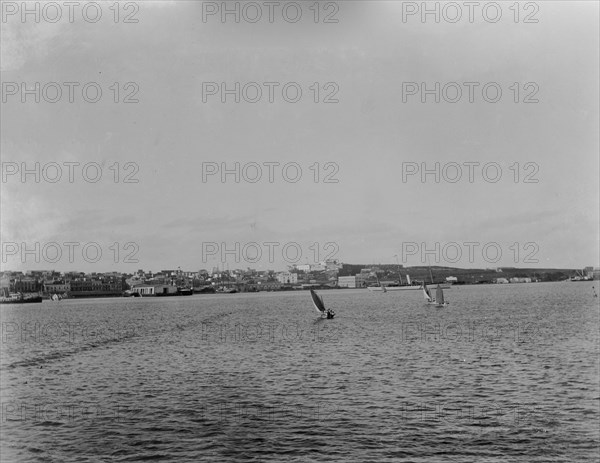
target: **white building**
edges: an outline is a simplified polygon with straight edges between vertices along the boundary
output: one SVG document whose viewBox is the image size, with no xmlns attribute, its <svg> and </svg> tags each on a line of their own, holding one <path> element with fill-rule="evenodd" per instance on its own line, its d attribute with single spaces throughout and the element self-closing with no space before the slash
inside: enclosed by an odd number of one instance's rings
<svg viewBox="0 0 600 463">
<path fill-rule="evenodd" d="M 532 282 L 531 278 L 525 278 L 513 277 L 509 279 L 510 283 L 530 283 Z"/>
<path fill-rule="evenodd" d="M 152 285 L 146 285 L 142 284 L 133 287 L 131 292 L 135 292 L 143 296 L 154 296 L 155 294 L 155 287 Z"/>
<path fill-rule="evenodd" d="M 296 268 L 297 270 L 305 272 L 320 271 L 326 270 L 326 266 L 320 263 L 318 264 L 305 264 L 297 265 Z"/>
<path fill-rule="evenodd" d="M 338 277 L 338 285 L 339 287 L 352 288 L 356 288 L 356 277 L 354 276 L 340 276 L 342 277 Z"/>
<path fill-rule="evenodd" d="M 297 284 L 298 282 L 298 276 L 296 273 L 288 272 L 282 272 L 277 275 L 277 279 L 279 283 L 286 284 Z"/>
</svg>

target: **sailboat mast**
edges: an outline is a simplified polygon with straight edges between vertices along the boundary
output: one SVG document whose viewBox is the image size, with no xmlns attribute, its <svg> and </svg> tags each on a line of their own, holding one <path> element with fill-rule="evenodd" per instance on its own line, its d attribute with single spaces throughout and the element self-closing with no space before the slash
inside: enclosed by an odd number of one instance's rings
<svg viewBox="0 0 600 463">
<path fill-rule="evenodd" d="M 401 268 L 399 263 L 398 256 L 399 255 L 394 255 L 394 256 L 396 259 L 397 264 L 398 268 L 399 282 L 400 287 L 402 284 L 402 279 L 400 269 Z"/>
<path fill-rule="evenodd" d="M 429 254 L 427 257 L 429 271 L 430 275 L 431 282 L 433 285 L 434 281 L 433 278 L 430 264 L 429 259 Z"/>
</svg>

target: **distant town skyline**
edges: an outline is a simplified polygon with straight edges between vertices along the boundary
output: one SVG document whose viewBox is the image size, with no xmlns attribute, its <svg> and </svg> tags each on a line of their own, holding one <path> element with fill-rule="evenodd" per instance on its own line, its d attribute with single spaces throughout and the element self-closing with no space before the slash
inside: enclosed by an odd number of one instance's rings
<svg viewBox="0 0 600 463">
<path fill-rule="evenodd" d="M 19 273 L 26 274 L 47 272 L 48 273 L 68 274 L 72 273 L 95 274 L 135 274 L 141 270 L 146 273 L 159 274 L 166 271 L 173 272 L 181 271 L 183 274 L 197 273 L 205 271 L 210 274 L 214 273 L 217 267 L 201 267 L 196 269 L 188 268 L 162 268 L 139 268 L 134 270 L 124 271 L 112 269 L 97 270 L 87 271 L 73 268 L 65 270 L 61 270 L 53 268 L 27 269 L 2 268 L 1 273 L 6 274 Z M 515 266 L 481 267 L 455 267 L 447 265 L 435 265 L 430 268 L 443 268 L 467 271 L 477 270 L 498 271 L 503 269 L 512 270 L 558 270 L 579 272 L 592 269 L 597 271 L 600 267 L 596 266 L 566 267 L 537 267 Z M 243 267 L 218 268 L 218 272 L 229 273 L 241 271 L 268 272 L 283 273 L 298 270 L 290 267 L 282 268 L 267 268 L 263 269 L 249 266 Z M 357 266 L 361 266 L 365 268 L 390 267 L 398 268 L 398 264 L 389 262 L 389 263 L 382 262 L 373 264 L 346 262 L 341 265 Z M 401 271 L 410 271 L 410 269 L 418 269 L 429 268 L 427 265 L 416 265 L 412 266 L 400 265 Z"/>
</svg>

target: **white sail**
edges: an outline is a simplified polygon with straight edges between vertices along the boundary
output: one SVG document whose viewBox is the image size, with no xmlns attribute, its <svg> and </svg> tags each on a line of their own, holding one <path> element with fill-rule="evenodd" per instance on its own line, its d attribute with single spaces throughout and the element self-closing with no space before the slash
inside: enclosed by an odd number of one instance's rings
<svg viewBox="0 0 600 463">
<path fill-rule="evenodd" d="M 424 298 L 427 302 L 431 302 L 432 300 L 431 296 L 427 287 L 425 285 L 422 286 Z"/>
</svg>

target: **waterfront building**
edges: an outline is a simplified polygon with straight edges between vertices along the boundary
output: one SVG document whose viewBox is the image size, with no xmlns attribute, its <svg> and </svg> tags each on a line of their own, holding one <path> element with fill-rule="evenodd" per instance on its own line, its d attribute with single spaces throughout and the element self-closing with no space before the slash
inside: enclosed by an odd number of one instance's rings
<svg viewBox="0 0 600 463">
<path fill-rule="evenodd" d="M 155 294 L 155 289 L 154 285 L 143 284 L 139 284 L 137 285 L 132 287 L 131 291 L 139 294 L 142 296 L 154 296 Z"/>
<path fill-rule="evenodd" d="M 340 276 L 342 277 L 338 277 L 338 285 L 339 287 L 352 288 L 356 288 L 357 286 L 357 280 L 356 276 Z"/>
<path fill-rule="evenodd" d="M 164 284 L 141 284 L 132 288 L 131 291 L 139 294 L 144 297 L 151 296 L 164 296 L 173 295 L 177 293 L 177 287 L 172 285 Z"/>
<path fill-rule="evenodd" d="M 50 283 L 44 283 L 44 292 L 47 294 L 62 294 L 67 293 L 71 290 L 71 286 L 69 282 L 54 282 Z"/>
<path fill-rule="evenodd" d="M 10 292 L 21 292 L 25 293 L 30 292 L 40 292 L 43 288 L 43 284 L 38 279 L 29 277 L 21 277 L 11 280 L 9 286 Z"/>
<path fill-rule="evenodd" d="M 279 283 L 286 284 L 297 284 L 298 282 L 298 277 L 297 273 L 287 272 L 282 272 L 277 275 L 277 279 Z"/>
<path fill-rule="evenodd" d="M 532 282 L 531 278 L 523 278 L 517 277 L 513 277 L 509 279 L 510 283 L 530 283 Z"/>
<path fill-rule="evenodd" d="M 281 289 L 282 285 L 283 284 L 277 281 L 260 281 L 257 283 L 257 287 L 259 291 L 276 291 Z"/>
<path fill-rule="evenodd" d="M 110 279 L 88 278 L 70 280 L 69 297 L 96 297 L 119 296 L 123 293 L 123 284 L 122 279 Z"/>
</svg>

